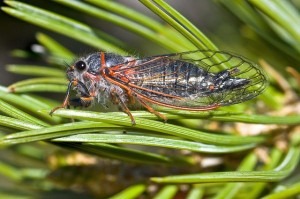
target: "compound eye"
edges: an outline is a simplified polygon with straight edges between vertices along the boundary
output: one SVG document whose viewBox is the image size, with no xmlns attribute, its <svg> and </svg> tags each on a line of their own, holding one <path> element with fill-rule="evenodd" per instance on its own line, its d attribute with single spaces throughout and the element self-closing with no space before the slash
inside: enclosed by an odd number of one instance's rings
<svg viewBox="0 0 300 199">
<path fill-rule="evenodd" d="M 75 67 L 78 71 L 82 71 L 86 69 L 86 63 L 83 61 L 79 61 L 75 63 Z"/>
</svg>

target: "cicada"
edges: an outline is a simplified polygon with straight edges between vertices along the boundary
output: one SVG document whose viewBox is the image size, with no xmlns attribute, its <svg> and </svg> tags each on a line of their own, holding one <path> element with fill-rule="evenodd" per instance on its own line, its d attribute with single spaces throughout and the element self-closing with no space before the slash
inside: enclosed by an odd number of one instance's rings
<svg viewBox="0 0 300 199">
<path fill-rule="evenodd" d="M 104 52 L 97 52 L 81 57 L 68 67 L 66 72 L 69 82 L 64 101 L 62 105 L 53 109 L 50 114 L 60 108 L 65 108 L 70 106 L 81 107 L 88 107 L 96 103 L 105 105 L 108 101 L 120 107 L 131 118 L 132 124 L 136 124 L 128 106 L 135 104 L 139 104 L 150 112 L 166 121 L 166 117 L 154 109 L 153 105 L 161 106 L 175 109 L 193 111 L 202 111 L 214 109 L 224 106 L 240 103 L 253 98 L 260 94 L 265 88 L 267 84 L 267 78 L 263 71 L 259 66 L 243 57 L 222 51 L 202 50 L 193 51 L 154 56 L 143 58 L 137 58 L 129 56 L 122 56 L 114 53 Z M 73 89 L 77 91 L 77 98 L 70 99 L 70 91 Z"/>
</svg>

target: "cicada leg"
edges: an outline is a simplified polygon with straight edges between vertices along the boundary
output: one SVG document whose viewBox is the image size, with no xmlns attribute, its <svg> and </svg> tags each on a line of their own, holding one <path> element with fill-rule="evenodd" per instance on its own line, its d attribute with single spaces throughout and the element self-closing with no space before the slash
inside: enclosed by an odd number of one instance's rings
<svg viewBox="0 0 300 199">
<path fill-rule="evenodd" d="M 68 85 L 67 92 L 66 90 L 66 95 L 64 101 L 62 105 L 54 108 L 51 110 L 49 114 L 52 116 L 53 113 L 57 110 L 61 108 L 67 108 L 65 107 L 69 106 L 69 100 L 71 87 L 74 86 L 72 85 L 76 83 L 74 81 L 70 81 Z"/>
<path fill-rule="evenodd" d="M 119 96 L 117 96 L 119 99 L 120 104 L 123 111 L 130 117 L 132 125 L 136 125 L 135 119 L 134 118 L 129 109 L 123 101 Z"/>
<path fill-rule="evenodd" d="M 81 97 L 77 98 L 74 98 L 69 100 L 69 106 L 78 107 L 85 107 L 85 108 L 90 106 L 91 105 L 93 100 L 94 100 L 94 97 Z"/>
<path fill-rule="evenodd" d="M 164 120 L 164 122 L 167 122 L 167 118 L 166 116 L 162 114 L 157 111 L 156 111 L 150 106 L 141 98 L 137 97 L 138 101 L 142 104 L 140 105 L 144 106 L 150 113 L 154 114 L 158 117 Z"/>
<path fill-rule="evenodd" d="M 133 92 L 130 90 L 125 91 L 127 92 L 128 100 L 128 102 L 130 105 L 135 104 L 135 99 L 133 95 Z"/>
<path fill-rule="evenodd" d="M 61 108 L 65 108 L 70 106 L 75 106 L 86 107 L 90 106 L 94 98 L 89 92 L 85 85 L 81 82 L 75 79 L 75 80 L 70 81 L 70 83 L 69 83 L 64 101 L 62 105 L 54 108 L 54 109 L 51 110 L 49 114 L 51 115 L 57 110 Z M 73 87 L 76 86 L 78 91 L 79 92 L 81 96 L 80 98 L 70 99 L 70 91 L 72 87 Z"/>
<path fill-rule="evenodd" d="M 136 123 L 133 116 L 130 111 L 128 107 L 127 107 L 125 103 L 122 99 L 113 88 L 111 91 L 111 96 L 112 100 L 114 103 L 118 103 L 122 109 L 123 113 L 124 112 L 130 117 L 132 125 L 135 125 Z"/>
</svg>

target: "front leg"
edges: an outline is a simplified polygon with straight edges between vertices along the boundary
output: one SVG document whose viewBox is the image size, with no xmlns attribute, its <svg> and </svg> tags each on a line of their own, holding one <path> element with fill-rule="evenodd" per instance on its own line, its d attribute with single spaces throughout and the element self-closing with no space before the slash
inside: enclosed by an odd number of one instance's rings
<svg viewBox="0 0 300 199">
<path fill-rule="evenodd" d="M 92 97 L 84 97 L 74 98 L 69 100 L 68 106 L 78 107 L 82 107 L 86 108 L 90 106 L 92 103 L 94 99 L 94 97 L 90 96 Z"/>
<path fill-rule="evenodd" d="M 54 109 L 51 110 L 49 114 L 51 115 L 57 110 L 61 108 L 65 108 L 71 106 L 77 106 L 86 107 L 90 106 L 94 98 L 90 93 L 85 85 L 80 81 L 76 79 L 73 80 L 69 82 L 66 94 L 64 101 L 62 105 L 54 108 Z M 76 87 L 79 94 L 80 94 L 80 98 L 70 99 L 70 92 L 72 87 Z"/>
</svg>

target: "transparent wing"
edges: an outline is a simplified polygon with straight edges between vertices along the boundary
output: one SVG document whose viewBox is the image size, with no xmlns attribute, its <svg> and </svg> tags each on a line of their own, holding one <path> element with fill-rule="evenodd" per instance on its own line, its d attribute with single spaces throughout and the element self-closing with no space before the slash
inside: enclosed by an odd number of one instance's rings
<svg viewBox="0 0 300 199">
<path fill-rule="evenodd" d="M 164 55 L 150 57 L 142 59 L 136 59 L 129 62 L 111 68 L 115 74 L 112 78 L 120 83 L 128 86 L 137 95 L 149 100 L 150 102 L 169 106 L 177 108 L 192 109 L 202 109 L 206 107 L 231 105 L 249 100 L 260 94 L 265 88 L 267 84 L 267 79 L 262 69 L 257 65 L 243 57 L 226 52 L 221 51 L 200 50 L 194 51 Z"/>
</svg>

